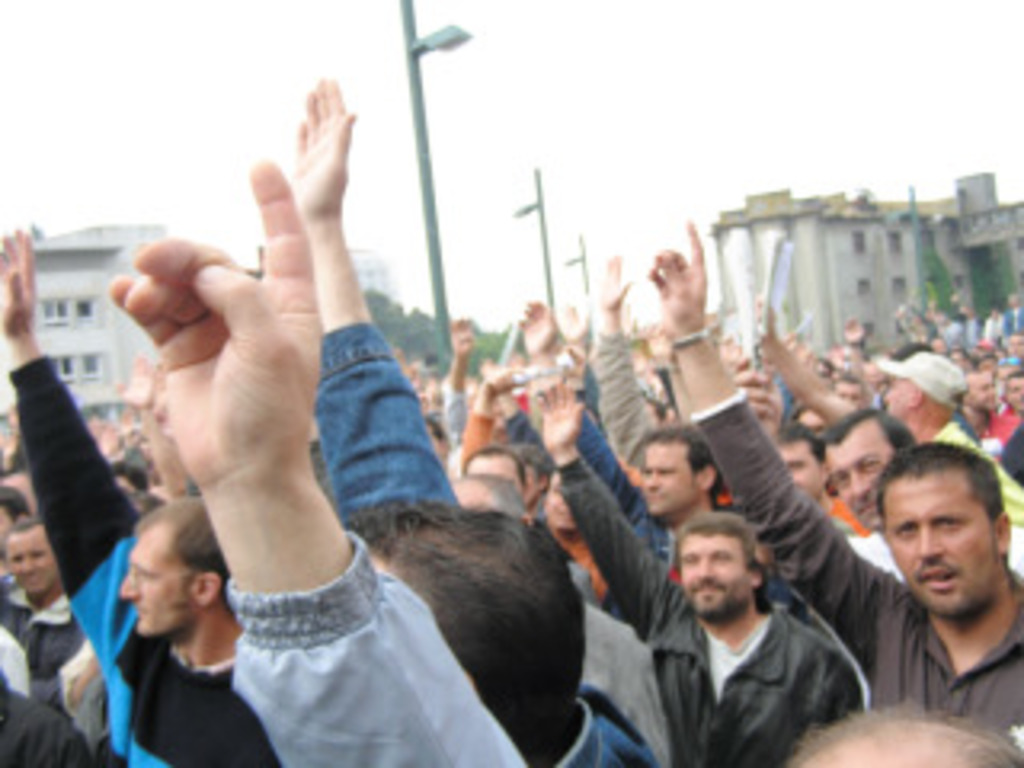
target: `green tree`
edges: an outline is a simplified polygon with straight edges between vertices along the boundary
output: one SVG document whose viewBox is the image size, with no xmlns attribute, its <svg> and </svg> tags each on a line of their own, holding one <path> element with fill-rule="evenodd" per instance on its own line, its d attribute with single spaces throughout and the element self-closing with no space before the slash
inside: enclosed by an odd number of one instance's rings
<svg viewBox="0 0 1024 768">
<path fill-rule="evenodd" d="M 926 248 L 923 252 L 923 258 L 926 286 L 929 302 L 934 301 L 943 312 L 950 314 L 955 311 L 951 299 L 953 292 L 952 280 L 948 269 L 935 248 Z"/>
</svg>

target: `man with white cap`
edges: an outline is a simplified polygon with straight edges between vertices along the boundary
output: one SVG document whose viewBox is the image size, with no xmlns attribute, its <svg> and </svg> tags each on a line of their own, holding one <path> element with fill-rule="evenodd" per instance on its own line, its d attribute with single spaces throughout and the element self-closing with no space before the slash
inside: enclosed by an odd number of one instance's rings
<svg viewBox="0 0 1024 768">
<path fill-rule="evenodd" d="M 967 387 L 964 372 L 949 359 L 934 353 L 921 351 L 911 355 L 904 360 L 884 359 L 877 361 L 879 368 L 894 380 L 883 398 L 888 412 L 906 424 L 919 444 L 929 442 L 941 442 L 966 448 L 986 457 L 996 468 L 1006 512 L 1015 526 L 1024 526 L 1024 490 L 986 453 L 968 436 L 952 417 Z"/>
</svg>

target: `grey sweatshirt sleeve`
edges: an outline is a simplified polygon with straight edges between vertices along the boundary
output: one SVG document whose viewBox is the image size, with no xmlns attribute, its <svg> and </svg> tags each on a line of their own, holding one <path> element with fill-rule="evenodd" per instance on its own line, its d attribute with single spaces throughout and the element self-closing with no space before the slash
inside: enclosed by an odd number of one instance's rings
<svg viewBox="0 0 1024 768">
<path fill-rule="evenodd" d="M 348 571 L 330 584 L 306 593 L 251 594 L 230 587 L 230 597 L 244 632 L 238 643 L 233 686 L 259 716 L 283 765 L 314 768 L 343 765 L 420 766 L 524 766 L 523 760 L 504 731 L 478 698 L 471 683 L 445 643 L 428 607 L 399 580 L 374 572 L 364 544 L 354 536 L 355 557 Z"/>
<path fill-rule="evenodd" d="M 640 466 L 642 462 L 642 444 L 644 436 L 652 426 L 650 417 L 645 407 L 643 395 L 634 373 L 628 338 L 622 333 L 611 335 L 599 335 L 594 371 L 600 388 L 600 409 L 603 423 L 613 450 L 631 466 Z"/>
</svg>

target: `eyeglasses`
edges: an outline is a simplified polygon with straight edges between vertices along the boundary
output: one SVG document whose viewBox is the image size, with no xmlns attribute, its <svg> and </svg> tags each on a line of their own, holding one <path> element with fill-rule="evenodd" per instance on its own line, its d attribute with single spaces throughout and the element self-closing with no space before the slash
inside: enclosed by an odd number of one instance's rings
<svg viewBox="0 0 1024 768">
<path fill-rule="evenodd" d="M 855 462 L 850 468 L 833 472 L 828 479 L 829 484 L 837 491 L 843 491 L 849 488 L 852 482 L 854 474 L 870 479 L 880 475 L 886 465 L 885 460 L 878 455 L 868 455 Z"/>
<path fill-rule="evenodd" d="M 152 584 L 166 577 L 173 577 L 190 576 L 196 572 L 191 569 L 182 569 L 160 573 L 144 569 L 134 563 L 130 563 L 126 577 L 127 583 L 134 590 L 138 590 L 142 584 Z"/>
</svg>

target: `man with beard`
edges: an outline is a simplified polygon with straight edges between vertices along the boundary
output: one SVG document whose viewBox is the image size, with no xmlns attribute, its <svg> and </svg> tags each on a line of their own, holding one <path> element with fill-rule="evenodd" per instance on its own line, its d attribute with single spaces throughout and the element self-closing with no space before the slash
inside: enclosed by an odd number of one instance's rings
<svg viewBox="0 0 1024 768">
<path fill-rule="evenodd" d="M 990 460 L 972 450 L 938 440 L 896 453 L 878 480 L 878 509 L 883 531 L 905 584 L 856 557 L 843 535 L 795 485 L 707 337 L 707 284 L 702 246 L 691 225 L 692 260 L 672 251 L 659 254 L 651 275 L 661 297 L 663 324 L 673 337 L 677 364 L 687 372 L 687 385 L 694 408 L 693 419 L 704 432 L 733 494 L 742 501 L 744 515 L 773 549 L 780 570 L 839 635 L 861 665 L 872 687 L 872 706 L 878 708 L 911 701 L 917 707 L 965 716 L 1002 732 L 1019 733 L 1024 726 L 1024 701 L 1019 694 L 1024 680 L 1024 621 L 1019 588 L 1006 565 L 1011 529 L 998 479 Z M 922 410 L 924 386 L 932 391 L 950 419 L 958 377 L 931 353 L 916 353 L 910 365 L 882 366 L 897 377 L 926 371 L 931 375 L 896 381 L 886 399 L 910 412 Z M 920 441 L 932 440 L 938 432 L 919 434 L 907 423 Z"/>
<path fill-rule="evenodd" d="M 575 443 L 581 429 L 583 407 L 564 386 L 550 390 L 544 404 L 544 442 L 562 477 L 562 493 L 575 515 L 577 524 L 627 621 L 650 647 L 670 729 L 674 766 L 758 766 L 783 764 L 798 739 L 810 726 L 831 722 L 860 707 L 861 697 L 855 673 L 836 645 L 782 610 L 772 610 L 763 594 L 764 576 L 755 556 L 756 539 L 752 529 L 738 514 L 708 511 L 694 515 L 677 530 L 680 585 L 668 580 L 668 568 L 633 532 L 610 493 L 581 457 Z"/>
</svg>

